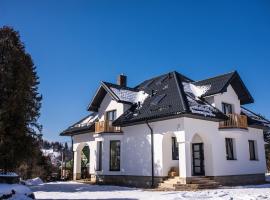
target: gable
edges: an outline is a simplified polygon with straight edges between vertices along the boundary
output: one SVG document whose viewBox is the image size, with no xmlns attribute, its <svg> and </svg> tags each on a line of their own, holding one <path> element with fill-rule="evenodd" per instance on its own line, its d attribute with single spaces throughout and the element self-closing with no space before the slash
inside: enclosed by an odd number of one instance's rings
<svg viewBox="0 0 270 200">
<path fill-rule="evenodd" d="M 207 97 L 213 95 L 214 95 L 225 92 L 230 84 L 236 93 L 240 101 L 241 105 L 242 105 L 255 102 L 254 101 L 254 100 L 250 93 L 243 82 L 238 73 L 237 71 L 222 75 L 207 79 L 199 81 L 194 82 L 195 85 L 201 87 L 208 87 L 208 89 L 202 97 Z"/>
<path fill-rule="evenodd" d="M 88 106 L 88 111 L 90 111 L 97 112 L 103 100 L 108 93 L 112 99 L 120 103 L 129 104 L 133 104 L 136 99 L 137 95 L 138 97 L 138 93 L 135 89 L 118 85 L 110 83 L 105 82 L 101 82 L 101 84 L 97 91 L 92 100 Z"/>
</svg>

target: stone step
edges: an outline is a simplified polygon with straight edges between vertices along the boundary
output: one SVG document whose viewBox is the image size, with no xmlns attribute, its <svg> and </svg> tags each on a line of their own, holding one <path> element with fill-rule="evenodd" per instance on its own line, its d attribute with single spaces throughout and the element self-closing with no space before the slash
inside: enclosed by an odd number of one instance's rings
<svg viewBox="0 0 270 200">
<path fill-rule="evenodd" d="M 182 191 L 189 190 L 208 189 L 214 189 L 219 187 L 220 185 L 219 183 L 214 181 L 207 177 L 192 177 L 191 183 L 187 184 L 181 184 L 180 181 L 179 177 L 174 177 L 176 178 L 171 178 L 167 180 L 166 179 L 163 183 L 159 184 L 159 188 L 161 189 L 176 190 L 184 190 Z"/>
<path fill-rule="evenodd" d="M 175 184 L 179 183 L 179 179 L 168 179 L 170 180 L 166 180 L 162 183 Z"/>
<path fill-rule="evenodd" d="M 191 183 L 198 184 L 203 184 L 214 183 L 218 183 L 212 180 L 192 180 Z"/>
<path fill-rule="evenodd" d="M 175 184 L 162 183 L 158 186 L 162 188 L 175 189 Z"/>
</svg>

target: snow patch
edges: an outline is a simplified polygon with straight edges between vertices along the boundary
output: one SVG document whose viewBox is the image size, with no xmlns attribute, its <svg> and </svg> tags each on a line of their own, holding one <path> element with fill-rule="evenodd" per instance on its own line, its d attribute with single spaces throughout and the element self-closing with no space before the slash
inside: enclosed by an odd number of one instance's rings
<svg viewBox="0 0 270 200">
<path fill-rule="evenodd" d="M 9 172 L 5 173 L 1 172 L 0 175 L 0 177 L 18 177 L 18 175 L 14 172 Z"/>
<path fill-rule="evenodd" d="M 183 82 L 183 84 L 185 92 L 191 93 L 193 95 L 197 98 L 201 97 L 204 94 L 211 88 L 211 85 L 199 86 L 195 86 L 195 85 L 191 83 Z"/>
<path fill-rule="evenodd" d="M 76 124 L 72 127 L 83 127 L 91 125 L 98 117 L 98 116 L 97 112 L 95 115 L 91 115 L 79 123 Z"/>
<path fill-rule="evenodd" d="M 56 151 L 55 152 L 53 148 L 49 149 L 41 149 L 42 152 L 44 156 L 49 157 L 50 157 L 50 159 L 52 163 L 52 164 L 56 166 L 57 165 L 61 162 L 59 158 L 60 158 L 61 154 L 60 152 Z"/>
<path fill-rule="evenodd" d="M 201 115 L 207 117 L 216 117 L 216 109 L 210 105 L 202 101 L 199 97 L 200 97 L 208 91 L 211 87 L 210 85 L 208 86 L 201 86 L 199 87 L 194 85 L 194 84 L 186 82 L 183 82 L 184 91 L 187 95 L 187 99 L 192 113 Z"/>
<path fill-rule="evenodd" d="M 29 200 L 32 199 L 28 196 L 32 194 L 32 191 L 27 187 L 23 185 L 17 184 L 0 184 L 0 199 L 2 199 L 3 195 L 7 195 L 11 196 L 7 199 L 12 200 Z"/>
<path fill-rule="evenodd" d="M 37 178 L 31 179 L 29 179 L 23 182 L 28 186 L 34 186 L 38 185 L 43 184 L 43 182 L 38 176 Z"/>
<path fill-rule="evenodd" d="M 134 91 L 123 89 L 119 89 L 112 87 L 110 88 L 119 99 L 119 100 L 134 103 L 139 103 L 137 102 L 143 103 L 144 101 L 149 95 L 143 91 Z"/>
<path fill-rule="evenodd" d="M 103 186 L 82 184 L 74 182 L 56 182 L 54 183 L 47 183 L 43 185 L 35 187 L 34 188 L 37 199 L 127 199 L 150 200 L 198 200 L 202 199 L 225 200 L 230 200 L 234 199 L 241 200 L 257 200 L 270 199 L 270 184 L 261 185 L 257 186 L 249 186 L 235 187 L 215 189 L 208 190 L 190 191 L 175 191 L 167 192 L 151 191 L 147 191 L 135 188 L 131 188 L 115 186 L 101 185 Z"/>
</svg>

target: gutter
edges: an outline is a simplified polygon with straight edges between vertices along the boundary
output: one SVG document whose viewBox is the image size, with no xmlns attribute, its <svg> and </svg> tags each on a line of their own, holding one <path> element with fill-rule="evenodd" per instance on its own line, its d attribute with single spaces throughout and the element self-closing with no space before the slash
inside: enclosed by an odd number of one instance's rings
<svg viewBox="0 0 270 200">
<path fill-rule="evenodd" d="M 147 120 L 145 122 L 149 129 L 150 129 L 151 135 L 151 186 L 153 189 L 154 185 L 154 145 L 153 130 L 151 126 L 150 126 Z"/>
</svg>

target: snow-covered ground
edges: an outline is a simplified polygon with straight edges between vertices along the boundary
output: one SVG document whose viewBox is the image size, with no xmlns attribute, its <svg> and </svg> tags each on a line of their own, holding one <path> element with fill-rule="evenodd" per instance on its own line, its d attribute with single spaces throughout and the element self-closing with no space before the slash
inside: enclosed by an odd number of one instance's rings
<svg viewBox="0 0 270 200">
<path fill-rule="evenodd" d="M 191 192 L 190 191 L 186 192 L 185 191 L 181 192 L 175 191 L 170 192 L 166 192 L 148 191 L 135 188 L 131 188 L 115 186 L 105 186 L 91 185 L 83 184 L 75 182 L 56 182 L 52 183 L 48 183 L 35 186 L 31 186 L 37 199 L 57 199 L 61 200 L 68 199 L 78 199 L 82 200 L 91 199 L 108 199 L 131 200 L 139 199 L 152 200 L 196 200 L 205 199 L 226 200 L 263 200 L 270 199 L 270 184 L 261 185 L 253 186 L 245 186 L 228 188 L 224 188 L 212 190 L 203 190 Z"/>
<path fill-rule="evenodd" d="M 32 193 L 32 191 L 27 187 L 23 185 L 19 184 L 0 184 L 0 199 L 17 200 L 31 200 L 30 196 Z"/>
</svg>

